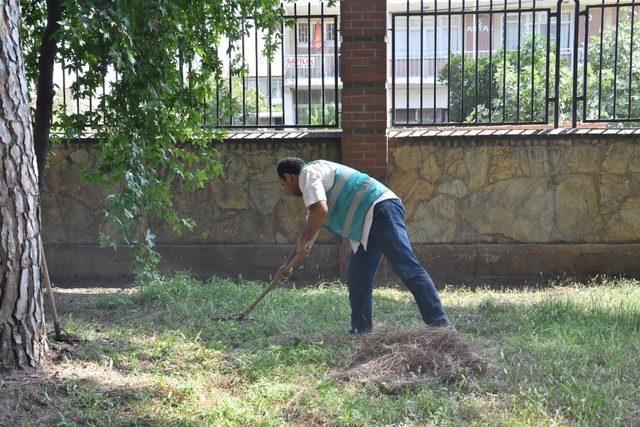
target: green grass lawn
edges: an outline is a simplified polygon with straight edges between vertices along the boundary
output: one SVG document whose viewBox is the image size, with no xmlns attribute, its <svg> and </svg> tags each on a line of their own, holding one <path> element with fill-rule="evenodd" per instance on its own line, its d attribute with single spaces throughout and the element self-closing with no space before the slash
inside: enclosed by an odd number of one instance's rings
<svg viewBox="0 0 640 427">
<path fill-rule="evenodd" d="M 68 356 L 59 356 L 53 381 L 46 382 L 46 397 L 57 396 L 55 421 L 64 424 L 192 424 L 240 425 L 321 424 L 348 425 L 429 424 L 530 424 L 631 425 L 640 423 L 640 282 L 602 279 L 586 285 L 562 283 L 539 289 L 496 291 L 487 289 L 442 291 L 443 302 L 460 334 L 492 365 L 488 374 L 479 378 L 469 377 L 452 384 L 426 383 L 394 395 L 386 394 L 371 382 L 341 382 L 335 378 L 336 370 L 354 350 L 354 341 L 347 333 L 349 311 L 345 286 L 337 284 L 308 288 L 276 290 L 257 307 L 250 323 L 210 322 L 210 314 L 233 314 L 259 294 L 262 285 L 247 282 L 242 286 L 218 279 L 203 283 L 182 275 L 125 292 L 106 294 L 87 302 L 77 295 L 73 309 L 63 313 L 63 323 L 69 331 L 84 338 Z M 393 289 L 377 289 L 374 298 L 376 327 L 399 328 L 420 326 L 418 311 L 409 293 Z"/>
</svg>

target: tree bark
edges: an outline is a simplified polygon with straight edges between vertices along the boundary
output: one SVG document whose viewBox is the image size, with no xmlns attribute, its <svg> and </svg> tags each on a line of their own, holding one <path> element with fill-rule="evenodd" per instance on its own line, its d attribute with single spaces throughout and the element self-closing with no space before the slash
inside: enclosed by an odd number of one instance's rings
<svg viewBox="0 0 640 427">
<path fill-rule="evenodd" d="M 54 62 L 58 47 L 55 35 L 60 28 L 59 20 L 61 20 L 63 11 L 62 0 L 47 0 L 47 23 L 42 38 L 38 60 L 38 78 L 36 90 L 37 94 L 34 128 L 34 144 L 39 174 L 39 187 L 41 191 L 44 184 L 45 168 L 49 150 L 49 141 L 52 116 L 54 91 L 53 82 Z"/>
<path fill-rule="evenodd" d="M 0 7 L 0 367 L 37 367 L 43 363 L 47 345 L 40 274 L 40 263 L 41 255 L 39 246 L 40 228 L 38 217 L 38 174 L 33 143 L 32 123 L 30 114 L 24 65 L 19 36 L 20 0 L 3 0 Z"/>
</svg>

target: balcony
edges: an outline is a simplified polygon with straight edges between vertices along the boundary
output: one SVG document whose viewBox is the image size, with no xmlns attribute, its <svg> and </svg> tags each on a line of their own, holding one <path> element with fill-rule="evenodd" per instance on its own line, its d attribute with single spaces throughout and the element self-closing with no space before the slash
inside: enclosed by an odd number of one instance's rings
<svg viewBox="0 0 640 427">
<path fill-rule="evenodd" d="M 285 69 L 285 73 L 284 86 L 294 86 L 296 83 L 296 78 L 298 86 L 310 86 L 315 88 L 322 87 L 324 81 L 325 88 L 333 88 L 335 84 L 337 66 L 336 65 L 336 58 L 333 54 L 329 55 L 315 54 L 300 54 L 296 55 L 286 55 L 284 63 Z M 338 66 L 339 64 L 339 54 L 338 56 Z"/>
</svg>

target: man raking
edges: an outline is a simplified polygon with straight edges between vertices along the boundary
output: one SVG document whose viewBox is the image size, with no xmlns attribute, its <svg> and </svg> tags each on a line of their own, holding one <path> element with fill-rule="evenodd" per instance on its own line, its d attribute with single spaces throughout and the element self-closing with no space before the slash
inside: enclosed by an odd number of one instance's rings
<svg viewBox="0 0 640 427">
<path fill-rule="evenodd" d="M 351 310 L 351 333 L 366 333 L 372 331 L 372 293 L 379 264 L 383 254 L 395 272 L 414 296 L 424 322 L 430 326 L 453 327 L 444 311 L 435 285 L 412 251 L 408 238 L 404 220 L 404 208 L 399 198 L 390 190 L 372 177 L 344 165 L 320 159 L 307 164 L 295 156 L 279 160 L 277 171 L 281 183 L 289 193 L 303 198 L 308 214 L 305 225 L 300 234 L 289 260 L 276 273 L 274 280 L 280 282 L 287 280 L 291 274 L 290 260 L 307 256 L 320 229 L 324 225 L 331 232 L 349 239 L 351 248 L 349 256 L 347 280 Z"/>
</svg>

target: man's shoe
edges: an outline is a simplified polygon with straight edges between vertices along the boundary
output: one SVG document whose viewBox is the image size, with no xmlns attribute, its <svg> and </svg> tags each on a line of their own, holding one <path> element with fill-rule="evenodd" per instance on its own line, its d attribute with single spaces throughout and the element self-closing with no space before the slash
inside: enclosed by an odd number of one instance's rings
<svg viewBox="0 0 640 427">
<path fill-rule="evenodd" d="M 453 330 L 453 331 L 457 330 L 455 328 L 448 318 L 444 318 L 446 319 L 435 322 L 428 323 L 427 322 L 428 326 L 435 327 L 439 327 Z"/>
</svg>

